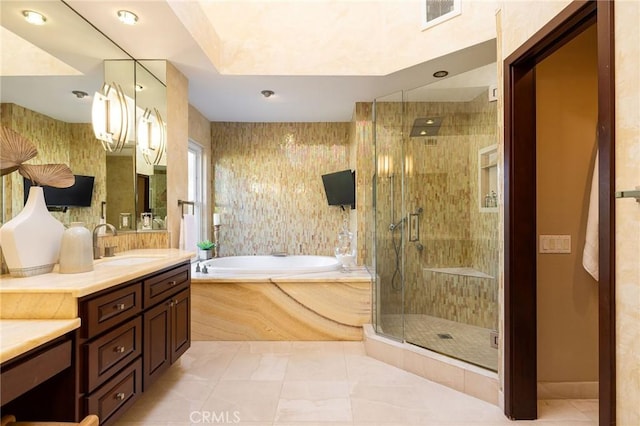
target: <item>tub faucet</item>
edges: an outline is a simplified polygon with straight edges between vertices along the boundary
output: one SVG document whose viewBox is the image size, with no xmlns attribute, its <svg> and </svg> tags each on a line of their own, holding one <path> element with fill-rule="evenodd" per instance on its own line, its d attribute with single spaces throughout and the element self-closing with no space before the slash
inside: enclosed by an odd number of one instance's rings
<svg viewBox="0 0 640 426">
<path fill-rule="evenodd" d="M 98 231 L 101 227 L 105 227 L 110 230 L 114 236 L 117 235 L 117 231 L 115 227 L 112 225 L 108 223 L 102 223 L 104 224 L 99 224 L 94 228 L 93 233 L 93 258 L 96 259 L 100 259 L 101 257 L 100 253 L 100 249 L 98 246 L 97 241 L 97 237 Z"/>
</svg>

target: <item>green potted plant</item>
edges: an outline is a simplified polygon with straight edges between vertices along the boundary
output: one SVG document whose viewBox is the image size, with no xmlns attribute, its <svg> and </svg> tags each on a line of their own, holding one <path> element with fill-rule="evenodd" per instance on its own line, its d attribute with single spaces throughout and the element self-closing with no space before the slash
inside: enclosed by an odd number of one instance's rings
<svg viewBox="0 0 640 426">
<path fill-rule="evenodd" d="M 197 245 L 199 249 L 198 254 L 198 256 L 200 260 L 204 260 L 212 258 L 212 252 L 216 245 L 215 243 L 210 241 L 211 240 L 205 240 L 198 242 Z"/>
</svg>

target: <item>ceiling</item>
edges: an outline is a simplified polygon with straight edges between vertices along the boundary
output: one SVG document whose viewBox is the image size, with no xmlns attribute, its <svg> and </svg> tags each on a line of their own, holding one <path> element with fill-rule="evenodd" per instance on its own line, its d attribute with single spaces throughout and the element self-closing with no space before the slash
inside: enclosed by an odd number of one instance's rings
<svg viewBox="0 0 640 426">
<path fill-rule="evenodd" d="M 398 6 L 401 2 L 391 0 L 359 1 L 270 2 L 249 0 L 232 2 L 223 0 L 173 1 L 66 0 L 79 16 L 57 1 L 21 1 L 3 0 L 0 4 L 2 30 L 0 42 L 2 46 L 0 92 L 1 102 L 14 102 L 56 118 L 71 122 L 90 122 L 90 98 L 74 99 L 71 90 L 83 90 L 91 94 L 102 85 L 102 60 L 116 58 L 167 59 L 189 79 L 189 100 L 208 120 L 260 122 L 350 121 L 355 103 L 371 101 L 394 92 L 429 85 L 425 90 L 412 91 L 411 100 L 469 100 L 496 81 L 495 56 L 495 38 L 433 58 L 411 46 L 396 23 L 388 17 L 404 19 L 400 14 L 412 11 Z M 25 23 L 20 12 L 26 8 L 41 11 L 49 17 L 46 25 L 36 27 Z M 136 26 L 126 26 L 115 20 L 116 12 L 121 9 L 133 10 L 140 18 Z M 449 77 L 439 80 L 431 75 L 441 69 L 449 70 Z M 273 90 L 275 95 L 266 99 L 259 93 L 265 89 Z M 397 45 L 392 44 L 390 34 L 397 35 Z M 373 32 L 366 23 L 383 30 Z M 410 52 L 403 53 L 402 42 Z"/>
</svg>

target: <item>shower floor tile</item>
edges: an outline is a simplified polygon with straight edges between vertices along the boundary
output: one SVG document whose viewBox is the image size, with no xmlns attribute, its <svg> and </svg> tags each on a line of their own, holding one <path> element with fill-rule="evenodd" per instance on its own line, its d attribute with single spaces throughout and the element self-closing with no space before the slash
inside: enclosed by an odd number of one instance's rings
<svg viewBox="0 0 640 426">
<path fill-rule="evenodd" d="M 404 331 L 405 340 L 409 343 L 465 361 L 497 372 L 498 364 L 498 349 L 490 347 L 490 334 L 492 330 L 422 314 L 406 314 L 405 318 Z M 381 315 L 381 326 L 384 333 L 393 336 L 402 336 L 403 323 L 401 314 Z"/>
</svg>

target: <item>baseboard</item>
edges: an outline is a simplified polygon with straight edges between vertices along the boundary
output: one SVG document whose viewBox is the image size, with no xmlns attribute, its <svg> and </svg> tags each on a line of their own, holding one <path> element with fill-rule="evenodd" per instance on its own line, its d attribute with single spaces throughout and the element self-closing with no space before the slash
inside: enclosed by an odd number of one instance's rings
<svg viewBox="0 0 640 426">
<path fill-rule="evenodd" d="M 591 382 L 538 382 L 537 388 L 539 400 L 554 399 L 598 399 L 599 391 L 599 384 L 596 380 Z"/>
</svg>

